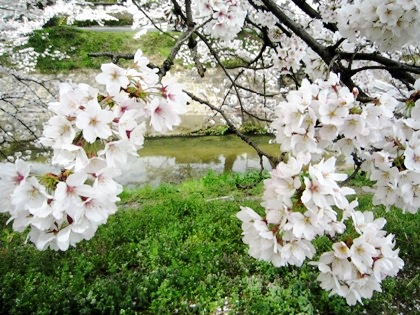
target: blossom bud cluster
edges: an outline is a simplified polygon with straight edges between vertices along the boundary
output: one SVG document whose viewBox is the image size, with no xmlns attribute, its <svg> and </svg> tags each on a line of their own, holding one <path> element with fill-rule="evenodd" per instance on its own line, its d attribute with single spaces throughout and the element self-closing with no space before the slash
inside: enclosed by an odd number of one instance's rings
<svg viewBox="0 0 420 315">
<path fill-rule="evenodd" d="M 419 28 L 420 22 L 418 18 L 420 10 L 420 2 L 416 0 L 374 0 L 364 1 L 358 0 L 343 4 L 337 11 L 336 21 L 341 34 L 346 37 L 352 40 L 356 40 L 356 37 L 360 35 L 365 37 L 369 40 L 377 43 L 382 50 L 393 50 L 400 49 L 404 44 L 418 43 L 420 38 L 418 32 L 412 31 Z"/>
<path fill-rule="evenodd" d="M 354 209 L 358 206 L 357 200 L 349 201 L 347 196 L 355 193 L 353 189 L 339 185 L 348 175 L 335 173 L 336 157 L 325 160 L 326 153 L 348 157 L 353 156 L 353 162 L 363 162 L 362 167 L 376 183 L 373 190 L 375 204 L 393 205 L 415 213 L 419 207 L 419 184 L 420 102 L 417 91 L 412 92 L 407 101 L 409 115 L 400 118 L 394 114 L 400 105 L 396 99 L 387 94 L 371 103 L 362 104 L 355 100 L 359 92 L 341 86 L 337 75 L 331 73 L 328 81 L 319 80 L 312 84 L 304 79 L 299 90 L 290 92 L 285 101 L 279 103 L 272 126 L 276 133 L 276 138 L 282 152 L 288 152 L 288 160 L 278 164 L 264 183 L 263 205 L 266 214 L 264 219 L 251 209 L 243 207 L 237 216 L 243 223 L 243 242 L 249 245 L 249 254 L 255 258 L 271 262 L 274 266 L 294 265 L 301 266 L 306 258 L 312 258 L 316 250 L 311 243 L 316 237 L 324 235 L 339 238 L 350 225 L 360 235 L 352 240 L 346 235 L 346 243 L 340 242 L 333 245 L 334 251 L 322 254 L 320 262 L 316 263 L 322 273 L 319 277 L 323 288 L 346 298 L 350 305 L 372 296 L 373 291 L 380 291 L 380 282 L 387 276 L 395 276 L 403 263 L 394 247 L 393 237 L 382 230 L 386 220 L 380 219 L 374 220 L 371 212 L 362 213 Z M 413 87 L 419 88 L 420 80 Z"/>
<path fill-rule="evenodd" d="M 124 69 L 112 64 L 102 64 L 102 72 L 96 78 L 97 82 L 106 86 L 106 92 L 103 96 L 98 90 L 86 84 L 73 85 L 69 84 L 60 84 L 60 101 L 50 104 L 50 109 L 55 115 L 51 117 L 45 126 L 41 143 L 53 150 L 52 164 L 62 171 L 40 175 L 31 173 L 31 164 L 18 159 L 15 164 L 4 164 L 0 170 L 0 180 L 1 210 L 10 213 L 14 230 L 21 231 L 30 228 L 28 239 L 34 243 L 38 249 L 52 248 L 58 250 L 66 250 L 81 240 L 93 237 L 99 225 L 106 223 L 108 216 L 115 213 L 117 209 L 115 202 L 119 201 L 118 196 L 123 187 L 114 180 L 127 165 L 128 159 L 138 156 L 137 152 L 143 145 L 147 120 L 155 131 L 165 131 L 180 123 L 179 114 L 184 112 L 187 99 L 186 95 L 178 84 L 170 83 L 160 83 L 156 71 L 147 67 L 148 61 L 139 50 L 135 55 L 136 69 Z"/>
</svg>

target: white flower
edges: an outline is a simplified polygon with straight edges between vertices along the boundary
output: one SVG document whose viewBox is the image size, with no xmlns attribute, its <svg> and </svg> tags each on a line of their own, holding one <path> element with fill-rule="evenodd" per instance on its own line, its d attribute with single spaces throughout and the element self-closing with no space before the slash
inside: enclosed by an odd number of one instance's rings
<svg viewBox="0 0 420 315">
<path fill-rule="evenodd" d="M 133 145 L 136 150 L 140 149 L 143 145 L 144 141 L 144 134 L 146 130 L 145 122 L 144 124 L 143 120 L 142 122 L 144 113 L 140 111 L 136 110 L 126 110 L 119 120 L 118 125 L 118 134 L 122 140 L 127 140 Z M 138 120 L 141 121 L 139 124 Z"/>
<path fill-rule="evenodd" d="M 387 221 L 383 218 L 379 218 L 375 219 L 373 213 L 374 212 L 368 211 L 363 212 L 359 211 L 356 211 L 352 213 L 352 217 L 355 229 L 359 234 L 363 234 L 366 231 L 371 228 L 377 230 L 379 230 L 383 228 Z"/>
<path fill-rule="evenodd" d="M 54 149 L 54 152 L 52 160 L 52 165 L 59 165 L 64 167 L 68 169 L 74 168 L 76 172 L 81 170 L 87 165 L 89 161 L 85 151 L 82 147 L 76 145 L 70 144 L 65 144 L 59 149 Z"/>
<path fill-rule="evenodd" d="M 29 177 L 26 181 L 17 187 L 14 191 L 11 196 L 12 203 L 15 205 L 18 210 L 29 210 L 32 214 L 36 214 L 37 210 L 45 206 L 48 200 L 51 196 L 48 195 L 44 186 L 41 185 L 35 177 Z"/>
<path fill-rule="evenodd" d="M 30 172 L 31 165 L 20 159 L 16 159 L 15 164 L 7 163 L 1 163 L 0 166 L 0 212 L 10 212 L 14 207 L 11 203 L 11 195 L 15 189 L 15 188 L 24 183 Z"/>
<path fill-rule="evenodd" d="M 113 119 L 113 114 L 110 110 L 102 109 L 98 103 L 92 103 L 78 114 L 76 121 L 76 126 L 83 131 L 83 136 L 87 141 L 91 143 L 95 142 L 97 138 L 105 139 L 112 135 L 112 132 L 109 123 L 111 123 Z"/>
<path fill-rule="evenodd" d="M 54 241 L 55 237 L 56 236 L 52 233 L 48 233 L 44 231 L 38 229 L 32 228 L 29 234 L 28 235 L 28 239 L 29 239 L 34 243 L 38 250 L 45 250 L 48 246 L 50 242 Z"/>
<path fill-rule="evenodd" d="M 74 92 L 73 87 L 65 87 L 63 91 L 61 91 L 62 86 L 60 86 L 60 103 L 50 103 L 49 109 L 58 115 L 63 116 L 74 117 L 80 109 L 82 105 L 82 95 Z"/>
<path fill-rule="evenodd" d="M 159 132 L 165 132 L 168 130 L 172 130 L 172 127 L 178 125 L 181 121 L 176 110 L 175 106 L 169 104 L 166 100 L 154 98 L 149 105 L 149 110 L 151 117 L 150 123 L 154 129 Z"/>
<path fill-rule="evenodd" d="M 130 156 L 138 156 L 136 151 L 128 140 L 117 140 L 119 141 L 114 141 L 106 143 L 105 148 L 97 152 L 99 157 L 105 156 L 108 167 L 126 168 L 129 155 Z"/>
<path fill-rule="evenodd" d="M 98 96 L 99 90 L 87 84 L 83 83 L 78 83 L 77 88 L 76 87 L 75 92 L 80 93 L 81 99 L 82 104 L 87 104 L 91 102 L 96 102 Z"/>
<path fill-rule="evenodd" d="M 85 183 L 87 179 L 87 174 L 82 172 L 77 172 L 79 173 L 74 173 L 68 176 L 65 182 L 59 182 L 57 185 L 54 196 L 60 207 L 65 209 L 70 208 L 75 206 L 75 204 L 81 200 L 81 192 L 83 192 L 83 188 L 86 186 Z M 78 218 L 71 217 L 74 220 L 78 221 Z"/>
<path fill-rule="evenodd" d="M 348 108 L 344 106 L 342 106 L 335 101 L 333 100 L 327 100 L 326 103 L 322 102 L 319 108 L 320 117 L 320 121 L 324 124 L 328 125 L 329 124 L 337 126 L 341 126 L 344 122 L 344 118 L 348 115 Z"/>
<path fill-rule="evenodd" d="M 106 223 L 107 219 L 110 214 L 114 214 L 117 210 L 117 208 L 115 204 L 103 198 L 103 196 L 94 196 L 98 194 L 93 193 L 94 197 L 88 198 L 80 203 L 79 206 L 86 219 L 93 225 L 98 225 Z"/>
<path fill-rule="evenodd" d="M 163 83 L 163 87 L 160 90 L 162 97 L 166 98 L 167 101 L 169 105 L 175 106 L 176 112 L 179 114 L 184 114 L 186 111 L 186 105 L 189 99 L 188 95 L 182 91 L 183 86 L 177 83 L 173 80 L 170 80 Z"/>
<path fill-rule="evenodd" d="M 321 160 L 318 164 L 310 165 L 309 169 L 309 173 L 312 178 L 316 178 L 319 182 L 322 185 L 326 188 L 333 189 L 338 189 L 339 187 L 336 181 L 342 181 L 346 179 L 348 175 L 344 174 L 335 173 L 336 157 L 332 157 L 325 161 Z"/>
<path fill-rule="evenodd" d="M 323 125 L 322 127 L 318 129 L 320 139 L 322 140 L 331 141 L 335 140 L 338 135 L 338 130 L 337 126 L 333 125 Z"/>
<path fill-rule="evenodd" d="M 359 135 L 367 135 L 368 133 L 365 129 L 365 120 L 361 115 L 357 115 L 351 114 L 346 117 L 345 117 L 343 125 L 340 127 L 340 131 L 344 136 L 344 137 L 352 139 L 357 137 Z"/>
<path fill-rule="evenodd" d="M 251 228 L 252 228 L 252 226 L 255 221 L 262 220 L 262 217 L 255 212 L 252 208 L 246 207 L 242 207 L 243 206 L 240 207 L 241 211 L 236 214 L 236 217 L 242 221 L 242 228 L 245 232 L 246 231 Z"/>
<path fill-rule="evenodd" d="M 310 241 L 302 239 L 303 240 L 296 240 L 290 241 L 285 243 L 282 249 L 282 255 L 287 262 L 292 265 L 301 266 L 306 258 L 311 259 L 315 253 L 315 249 Z"/>
<path fill-rule="evenodd" d="M 127 78 L 126 71 L 120 67 L 112 63 L 102 64 L 101 68 L 102 72 L 96 76 L 96 81 L 101 84 L 105 84 L 107 91 L 110 95 L 115 95 L 119 94 L 121 88 L 126 88 L 129 83 L 129 79 Z"/>
<path fill-rule="evenodd" d="M 287 163 L 281 162 L 277 166 L 271 173 L 271 178 L 265 180 L 264 183 L 265 190 L 263 196 L 263 204 L 266 209 L 282 209 L 283 206 L 292 207 L 292 202 L 291 197 L 295 194 L 296 189 L 300 188 L 301 184 L 299 177 L 297 176 L 300 172 L 303 164 L 301 163 L 291 156 Z"/>
<path fill-rule="evenodd" d="M 56 238 L 56 243 L 59 249 L 63 251 L 67 250 L 69 247 L 70 243 L 70 239 L 72 230 L 72 226 L 70 225 L 62 229 L 57 233 Z"/>
<path fill-rule="evenodd" d="M 352 245 L 350 249 L 352 263 L 357 267 L 361 274 L 364 274 L 369 272 L 373 266 L 373 257 L 378 257 L 378 252 L 363 236 L 354 240 Z"/>
<path fill-rule="evenodd" d="M 134 77 L 139 76 L 141 80 L 145 82 L 148 85 L 155 85 L 159 82 L 159 77 L 157 73 L 159 70 L 156 68 L 152 68 L 148 67 L 149 61 L 147 57 L 143 56 L 142 51 L 138 49 L 134 56 L 134 61 L 137 65 L 139 70 L 140 71 L 133 75 Z M 131 74 L 131 72 L 128 73 Z"/>
<path fill-rule="evenodd" d="M 93 188 L 99 190 L 104 194 L 108 196 L 108 200 L 112 202 L 116 202 L 120 200 L 117 196 L 121 193 L 123 189 L 121 185 L 114 181 L 114 178 L 122 174 L 121 173 L 120 169 L 107 167 L 95 172 L 94 177 L 95 175 L 95 180 L 93 184 Z"/>
<path fill-rule="evenodd" d="M 298 134 L 299 133 L 295 134 L 291 137 L 291 143 L 290 141 L 292 151 L 294 155 L 296 155 L 301 152 L 305 152 L 306 151 L 312 153 L 320 153 L 320 149 L 318 148 L 316 139 L 315 138 L 312 134 L 305 132 L 306 133 Z"/>
<path fill-rule="evenodd" d="M 130 131 L 127 131 L 127 136 L 130 142 L 135 148 L 137 150 L 143 147 L 144 141 L 144 135 L 146 131 L 146 124 L 143 122 Z"/>
<path fill-rule="evenodd" d="M 318 216 L 310 211 L 307 211 L 304 215 L 298 212 L 292 212 L 288 217 L 288 223 L 284 227 L 285 231 L 286 230 L 292 229 L 293 235 L 297 238 L 303 238 L 310 241 L 314 239 L 316 235 L 322 233 L 322 228 L 319 227 L 319 221 Z"/>
<path fill-rule="evenodd" d="M 71 123 L 65 117 L 59 116 L 54 116 L 49 119 L 47 124 L 44 129 L 43 134 L 47 138 L 53 140 L 53 146 L 60 146 L 63 144 L 71 144 L 76 134 Z"/>
<path fill-rule="evenodd" d="M 350 255 L 350 251 L 346 244 L 344 242 L 340 242 L 338 243 L 334 243 L 332 247 L 334 251 L 334 254 L 337 258 L 342 259 L 347 259 Z"/>
<path fill-rule="evenodd" d="M 411 111 L 411 117 L 404 120 L 405 124 L 409 127 L 413 129 L 418 130 L 420 129 L 420 99 L 416 101 L 415 106 Z M 416 82 L 418 81 L 420 82 L 418 79 Z"/>
<path fill-rule="evenodd" d="M 269 230 L 267 225 L 257 213 L 250 208 L 246 207 L 241 207 L 241 211 L 237 213 L 237 217 L 242 221 L 243 237 L 243 242 L 249 245 L 249 255 L 257 259 L 268 261 L 270 261 L 275 253 L 277 253 L 277 240 L 275 236 L 271 230 Z"/>
<path fill-rule="evenodd" d="M 387 3 L 389 4 L 383 3 L 385 4 L 382 4 L 377 7 L 376 12 L 378 15 L 381 22 L 390 26 L 396 26 L 397 22 L 404 12 L 402 8 L 398 5 L 394 3 Z"/>
<path fill-rule="evenodd" d="M 405 165 L 407 169 L 415 171 L 420 171 L 420 141 L 419 143 L 420 137 L 420 131 L 416 131 L 412 136 L 404 153 L 405 158 L 404 161 L 404 165 Z"/>
<path fill-rule="evenodd" d="M 305 189 L 302 194 L 301 200 L 305 206 L 311 209 L 314 205 L 321 208 L 328 207 L 328 203 L 325 196 L 328 192 L 324 186 L 320 184 L 320 182 L 316 179 L 311 180 L 304 176 Z"/>
</svg>

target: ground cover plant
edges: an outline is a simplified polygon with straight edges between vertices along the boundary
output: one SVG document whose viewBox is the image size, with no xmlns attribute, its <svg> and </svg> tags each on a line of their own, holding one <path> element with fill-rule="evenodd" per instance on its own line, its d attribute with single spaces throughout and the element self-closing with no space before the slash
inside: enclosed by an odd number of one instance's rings
<svg viewBox="0 0 420 315">
<path fill-rule="evenodd" d="M 36 313 L 40 314 L 101 313 L 124 314 L 223 314 L 334 314 L 414 314 L 418 309 L 418 289 L 420 282 L 417 275 L 420 257 L 420 243 L 417 233 L 419 222 L 418 216 L 408 214 L 401 216 L 398 211 L 386 213 L 382 208 L 372 206 L 370 195 L 358 195 L 362 209 L 373 210 L 386 217 L 388 231 L 397 235 L 397 243 L 406 265 L 397 278 L 387 279 L 383 285 L 383 293 L 375 293 L 373 299 L 365 301 L 365 305 L 347 306 L 344 299 L 330 296 L 318 286 L 316 268 L 306 264 L 301 268 L 294 267 L 276 268 L 268 263 L 253 259 L 246 254 L 247 248 L 237 236 L 241 232 L 240 221 L 235 217 L 239 203 L 261 211 L 259 196 L 263 189 L 258 173 L 236 174 L 218 174 L 210 173 L 202 178 L 188 181 L 178 185 L 163 184 L 156 188 L 146 187 L 123 191 L 117 214 L 109 218 L 109 222 L 100 228 L 95 238 L 65 252 L 39 251 L 29 244 L 23 244 L 24 236 L 5 225 L 6 216 L 1 216 L 2 228 L 0 234 L 0 313 L 9 314 Z M 316 246 L 320 249 L 331 245 L 326 238 L 317 241 Z M 366 184 L 366 180 L 359 176 L 351 183 L 355 187 Z"/>
</svg>

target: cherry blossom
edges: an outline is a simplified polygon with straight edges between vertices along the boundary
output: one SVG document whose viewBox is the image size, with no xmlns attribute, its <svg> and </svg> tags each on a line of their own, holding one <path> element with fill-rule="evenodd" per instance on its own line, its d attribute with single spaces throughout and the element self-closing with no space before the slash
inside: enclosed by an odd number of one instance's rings
<svg viewBox="0 0 420 315">
<path fill-rule="evenodd" d="M 255 226 L 244 233 L 244 242 L 252 248 L 253 257 L 269 261 L 275 265 L 302 264 L 305 259 L 313 256 L 311 241 L 322 234 L 339 237 L 350 226 L 360 235 L 347 243 L 340 241 L 333 244 L 333 251 L 321 254 L 320 260 L 315 263 L 321 273 L 318 278 L 323 289 L 344 297 L 350 306 L 367 298 L 371 298 L 374 291 L 381 291 L 380 284 L 384 278 L 396 275 L 403 263 L 394 247 L 393 237 L 382 230 L 386 222 L 384 218 L 375 218 L 372 212 L 357 212 L 357 200 L 348 201 L 348 196 L 356 194 L 353 189 L 339 185 L 348 175 L 335 173 L 336 157 L 325 159 L 325 154 L 337 153 L 346 155 L 355 154 L 363 157 L 363 168 L 375 183 L 373 191 L 373 204 L 384 204 L 388 209 L 392 204 L 406 211 L 416 212 L 419 206 L 417 156 L 419 130 L 411 128 L 417 126 L 417 103 L 412 109 L 412 118 L 396 117 L 391 112 L 398 107 L 387 97 L 382 97 L 376 104 L 370 103 L 362 106 L 354 97 L 355 92 L 341 86 L 337 75 L 332 74 L 328 80 L 318 80 L 312 84 L 304 80 L 300 89 L 289 93 L 286 101 L 279 102 L 272 126 L 276 133 L 276 139 L 282 151 L 287 151 L 288 164 L 282 162 L 270 173 L 271 177 L 265 181 L 262 205 L 266 212 L 266 218 L 258 218 L 258 227 L 265 234 L 256 234 Z M 264 246 L 264 256 L 256 254 L 263 237 L 266 242 L 276 237 L 275 245 Z M 242 221 L 251 219 L 238 214 Z M 307 159 L 298 158 L 303 154 L 308 155 Z"/>
<path fill-rule="evenodd" d="M 102 72 L 96 76 L 96 80 L 98 83 L 106 85 L 107 92 L 112 95 L 118 94 L 121 88 L 126 88 L 129 83 L 129 80 L 126 74 L 126 70 L 114 64 L 111 63 L 107 64 L 103 64 L 101 67 Z"/>
<path fill-rule="evenodd" d="M 105 85 L 107 93 L 99 97 L 99 91 L 85 84 L 60 84 L 60 101 L 52 103 L 49 107 L 54 114 L 45 125 L 44 136 L 40 142 L 53 149 L 52 163 L 62 169 L 55 173 L 33 175 L 30 171 L 30 164 L 18 159 L 14 164 L 8 164 L 0 170 L 0 183 L 2 190 L 4 211 L 10 212 L 14 230 L 22 231 L 30 227 L 28 238 L 40 250 L 51 248 L 55 250 L 65 250 L 83 240 L 87 240 L 93 237 L 99 225 L 106 223 L 108 217 L 117 211 L 118 196 L 122 191 L 122 186 L 114 180 L 126 166 L 128 158 L 138 157 L 137 150 L 143 146 L 146 120 L 150 116 L 151 124 L 158 131 L 170 129 L 180 122 L 179 113 L 183 112 L 188 99 L 179 84 L 171 84 L 163 85 L 154 80 L 155 72 L 141 69 L 124 69 L 110 65 L 104 65 L 102 74 L 98 75 L 98 81 Z M 141 89 L 142 93 L 136 93 L 136 89 Z M 139 59 L 142 53 L 136 53 Z M 154 82 L 148 86 L 146 82 Z"/>
<path fill-rule="evenodd" d="M 151 117 L 150 123 L 156 131 L 162 132 L 166 132 L 168 130 L 172 130 L 172 126 L 178 125 L 181 121 L 176 111 L 175 107 L 165 100 L 154 99 L 150 104 L 148 109 L 149 109 Z"/>
</svg>

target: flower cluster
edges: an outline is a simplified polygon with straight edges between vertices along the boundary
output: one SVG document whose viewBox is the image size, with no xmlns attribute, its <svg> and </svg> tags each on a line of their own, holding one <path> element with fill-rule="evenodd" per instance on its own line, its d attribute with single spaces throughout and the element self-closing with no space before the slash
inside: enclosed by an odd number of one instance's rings
<svg viewBox="0 0 420 315">
<path fill-rule="evenodd" d="M 334 149 L 347 156 L 357 149 L 356 141 L 366 142 L 369 136 L 370 129 L 363 124 L 370 122 L 361 118 L 369 114 L 370 108 L 361 109 L 355 101 L 356 91 L 351 91 L 346 87 L 340 86 L 338 76 L 333 73 L 328 81 L 319 80 L 313 84 L 304 79 L 300 90 L 292 91 L 287 95 L 287 101 L 280 102 L 276 110 L 276 118 L 272 125 L 277 135 L 276 141 L 280 144 L 281 152 L 291 152 L 293 156 L 305 156 L 309 160 L 318 161 L 322 157 L 322 153 L 326 150 Z M 382 106 L 374 112 L 380 117 Z M 341 140 L 335 141 L 339 135 Z"/>
<path fill-rule="evenodd" d="M 242 29 L 249 5 L 246 1 L 231 0 L 213 1 L 206 0 L 204 1 L 200 1 L 196 9 L 198 16 L 205 19 L 211 17 L 212 19 L 205 27 L 206 32 L 210 34 L 212 37 L 228 41 L 233 39 L 237 34 Z"/>
<path fill-rule="evenodd" d="M 393 250 L 395 243 L 392 234 L 386 235 L 382 228 L 386 223 L 384 219 L 378 219 L 374 220 L 373 213 L 368 211 L 363 213 L 359 211 L 355 211 L 352 216 L 353 222 L 356 230 L 359 236 L 352 240 L 351 245 L 344 242 L 340 242 L 334 243 L 332 247 L 333 251 L 323 253 L 318 262 L 312 264 L 317 265 L 320 272 L 318 279 L 321 283 L 322 288 L 334 294 L 344 297 L 349 305 L 353 305 L 358 302 L 362 303 L 362 298 L 371 298 L 375 290 L 381 292 L 380 282 L 388 276 L 396 276 L 397 272 L 403 267 L 404 263 L 398 256 L 398 250 Z"/>
<path fill-rule="evenodd" d="M 374 195 L 373 200 L 373 204 L 383 204 L 389 209 L 393 205 L 398 207 L 405 211 L 416 213 L 420 207 L 420 99 L 418 95 L 420 88 L 420 78 L 414 85 L 415 91 L 412 91 L 405 104 L 403 104 L 406 111 L 401 118 L 396 119 L 392 116 L 387 122 L 381 121 L 381 131 L 373 141 L 373 145 L 376 150 L 371 150 L 363 152 L 363 157 L 366 161 L 363 165 L 363 170 L 369 174 L 370 179 L 377 182 L 372 190 Z M 391 104 L 391 109 L 395 106 Z"/>
<path fill-rule="evenodd" d="M 350 3 L 343 3 L 337 11 L 336 21 L 341 34 L 350 39 L 355 40 L 357 36 L 361 35 L 378 44 L 382 50 L 391 50 L 400 49 L 403 45 L 413 43 L 418 43 L 420 38 L 418 32 L 413 32 L 413 30 L 418 29 L 420 25 L 418 17 L 420 10 L 420 3 L 415 0 L 375 0 L 365 1 L 357 0 Z"/>
<path fill-rule="evenodd" d="M 5 164 L 1 169 L 0 175 L 1 209 L 10 213 L 14 229 L 21 232 L 30 227 L 28 238 L 40 249 L 50 248 L 64 250 L 84 239 L 90 239 L 100 225 L 106 222 L 109 215 L 118 211 L 115 203 L 123 187 L 114 180 L 126 166 L 128 159 L 138 156 L 137 152 L 143 145 L 147 120 L 156 131 L 165 131 L 180 123 L 179 114 L 184 113 L 187 97 L 178 84 L 170 83 L 160 83 L 156 71 L 147 67 L 148 61 L 139 50 L 135 55 L 136 69 L 124 69 L 112 64 L 102 64 L 102 72 L 96 78 L 97 82 L 105 85 L 107 93 L 103 95 L 96 89 L 86 84 L 73 85 L 64 83 L 60 87 L 60 101 L 50 105 L 50 110 L 55 114 L 46 124 L 41 142 L 53 150 L 52 164 L 61 168 L 61 172 L 42 174 L 31 174 L 30 164 L 18 159 L 15 164 Z"/>
<path fill-rule="evenodd" d="M 263 206 L 265 210 L 265 219 L 249 208 L 242 207 L 237 216 L 242 222 L 244 244 L 249 244 L 249 253 L 252 257 L 271 262 L 274 266 L 294 265 L 301 266 L 306 258 L 312 259 L 316 251 L 311 243 L 316 237 L 326 235 L 338 239 L 351 225 L 358 236 L 353 239 L 346 234 L 345 241 L 333 244 L 334 251 L 322 254 L 318 266 L 322 274 L 318 278 L 323 288 L 346 298 L 350 306 L 363 298 L 370 298 L 375 290 L 380 292 L 380 283 L 386 276 L 395 276 L 403 263 L 394 247 L 393 237 L 382 230 L 386 220 L 381 218 L 374 220 L 373 213 L 356 211 L 357 200 L 349 201 L 347 196 L 355 194 L 353 189 L 341 185 L 348 175 L 335 173 L 336 157 L 325 158 L 325 154 L 341 155 L 347 158 L 353 155 L 353 162 L 362 163 L 362 167 L 376 183 L 373 190 L 375 204 L 394 205 L 411 212 L 416 212 L 420 206 L 419 201 L 419 127 L 420 102 L 417 91 L 412 92 L 404 105 L 409 108 L 407 116 L 397 116 L 393 114 L 401 105 L 387 93 L 372 103 L 362 104 L 356 101 L 357 90 L 351 91 L 346 87 L 341 86 L 337 75 L 331 74 L 327 81 L 319 80 L 312 84 L 304 79 L 299 90 L 289 92 L 286 101 L 279 103 L 276 112 L 277 116 L 272 125 L 282 152 L 288 152 L 288 160 L 278 164 L 264 183 Z M 420 88 L 419 79 L 414 86 Z"/>
<path fill-rule="evenodd" d="M 258 259 L 270 261 L 276 266 L 293 265 L 301 266 L 306 258 L 312 258 L 316 252 L 311 242 L 318 236 L 327 234 L 332 236 L 345 230 L 343 219 L 349 216 L 348 212 L 355 206 L 355 201 L 351 205 L 346 198 L 346 195 L 355 194 L 351 188 L 339 188 L 337 181 L 344 179 L 347 175 L 335 173 L 335 158 L 331 158 L 326 161 L 322 161 L 316 165 L 310 165 L 306 175 L 300 176 L 304 166 L 302 162 L 291 157 L 287 163 L 281 162 L 271 173 L 271 177 L 264 182 L 265 189 L 262 204 L 267 212 L 264 220 L 250 208 L 243 208 L 237 215 L 243 222 L 244 237 L 243 241 L 250 246 L 250 255 Z M 338 221 L 336 209 L 339 209 L 346 214 Z M 299 198 L 298 203 L 294 202 L 292 198 Z"/>
</svg>

